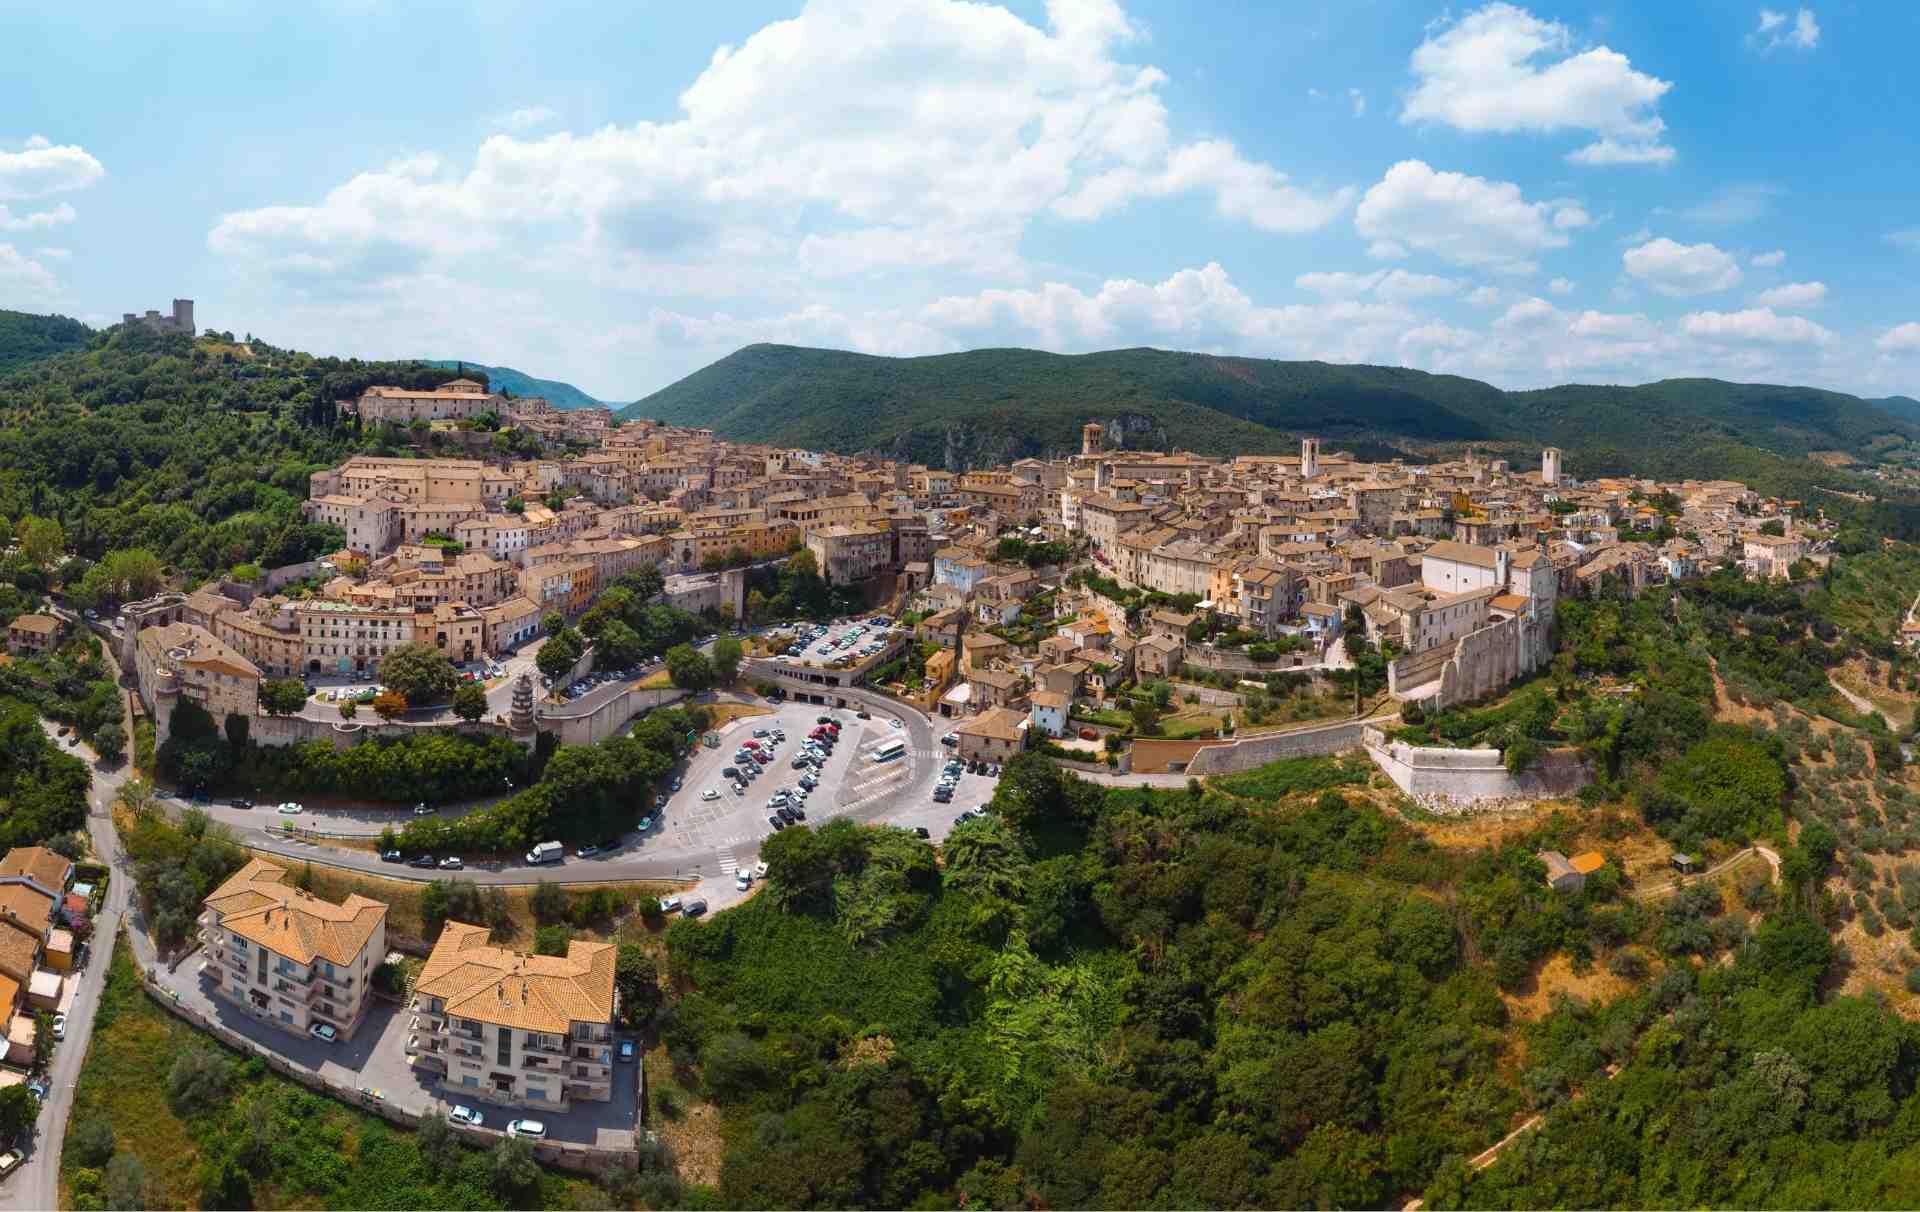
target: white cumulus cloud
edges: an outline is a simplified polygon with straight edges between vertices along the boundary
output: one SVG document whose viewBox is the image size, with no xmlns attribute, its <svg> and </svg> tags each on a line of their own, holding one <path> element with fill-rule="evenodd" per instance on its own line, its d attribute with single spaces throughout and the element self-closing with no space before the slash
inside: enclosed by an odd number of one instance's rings
<svg viewBox="0 0 1920 1212">
<path fill-rule="evenodd" d="M 1481 267 L 1504 273 L 1528 273 L 1537 268 L 1536 255 L 1568 245 L 1566 229 L 1583 225 L 1589 218 L 1577 205 L 1526 201 L 1517 185 L 1453 172 L 1437 172 L 1423 161 L 1409 160 L 1393 165 L 1379 182 L 1368 189 L 1356 210 L 1355 225 L 1360 235 L 1377 245 L 1416 249 L 1463 266 Z"/>
<path fill-rule="evenodd" d="M 0 243 L 0 288 L 37 298 L 52 294 L 55 287 L 55 278 L 43 265 L 23 254 L 10 243 Z"/>
<path fill-rule="evenodd" d="M 0 151 L 0 200 L 23 200 L 82 189 L 94 184 L 106 174 L 104 168 L 96 158 L 77 145 L 55 145 L 42 136 L 33 136 L 20 151 Z"/>
<path fill-rule="evenodd" d="M 548 124 L 558 117 L 555 111 L 545 106 L 534 106 L 515 109 L 500 116 L 495 124 L 506 130 L 515 131 L 524 131 Z"/>
<path fill-rule="evenodd" d="M 1306 187 L 1220 138 L 1185 142 L 1172 133 L 1163 72 L 1121 57 L 1140 33 L 1114 0 L 1052 0 L 1039 26 L 998 5 L 947 0 L 810 0 L 796 16 L 765 25 L 736 46 L 723 46 L 680 96 L 672 118 L 536 137 L 500 132 L 480 143 L 466 166 L 429 160 L 368 169 L 315 198 L 222 215 L 207 241 L 240 274 L 277 276 L 305 290 L 342 294 L 435 273 L 476 281 L 508 261 L 560 283 L 711 296 L 746 290 L 804 298 L 823 277 L 922 272 L 930 263 L 977 277 L 1020 271 L 1019 244 L 1027 225 L 1045 215 L 1088 222 L 1140 200 L 1187 194 L 1209 199 L 1222 216 L 1264 231 L 1297 232 L 1324 226 L 1352 207 L 1353 189 Z"/>
<path fill-rule="evenodd" d="M 1920 322 L 1909 321 L 1900 324 L 1886 331 L 1875 340 L 1875 345 L 1880 351 L 1891 353 L 1906 353 L 1920 350 Z"/>
<path fill-rule="evenodd" d="M 1355 298 L 1371 293 L 1390 302 L 1455 294 L 1461 285 L 1455 280 L 1439 276 L 1413 273 L 1398 268 L 1361 273 L 1339 271 L 1303 273 L 1295 278 L 1295 286 L 1327 298 Z"/>
<path fill-rule="evenodd" d="M 1834 335 L 1822 326 L 1801 316 L 1781 316 L 1766 306 L 1728 313 L 1707 311 L 1687 314 L 1682 320 L 1682 328 L 1687 334 L 1715 341 L 1748 342 L 1782 345 L 1826 344 Z"/>
<path fill-rule="evenodd" d="M 1566 295 L 1572 293 L 1576 284 L 1571 280 L 1564 277 L 1556 277 L 1549 282 L 1548 287 L 1549 292 L 1556 295 Z"/>
<path fill-rule="evenodd" d="M 1595 141 L 1569 154 L 1570 161 L 1592 165 L 1671 162 L 1675 149 L 1663 142 L 1665 125 L 1656 108 L 1672 84 L 1635 69 L 1626 56 L 1601 45 L 1576 52 L 1571 30 L 1511 4 L 1494 2 L 1436 29 L 1413 53 L 1411 65 L 1417 82 L 1399 115 L 1405 123 L 1433 122 L 1474 133 L 1538 133 L 1583 132 Z"/>
<path fill-rule="evenodd" d="M 1761 291 L 1754 300 L 1762 306 L 1792 310 L 1813 307 L 1824 301 L 1828 290 L 1825 284 L 1819 281 L 1788 283 Z"/>
<path fill-rule="evenodd" d="M 1785 250 L 1773 250 L 1765 253 L 1754 254 L 1750 259 L 1750 265 L 1761 268 L 1774 268 L 1783 264 L 1786 258 Z"/>
<path fill-rule="evenodd" d="M 1708 242 L 1685 246 L 1663 236 L 1624 252 L 1623 261 L 1627 273 L 1647 284 L 1659 293 L 1679 297 L 1715 292 L 1731 288 L 1740 282 L 1742 276 L 1736 259 Z"/>
<path fill-rule="evenodd" d="M 1749 37 L 1754 42 L 1768 51 L 1784 47 L 1799 50 L 1812 50 L 1818 46 L 1822 32 L 1814 12 L 1809 8 L 1801 7 L 1791 16 L 1785 12 L 1764 8 L 1760 9 L 1757 27 Z"/>
<path fill-rule="evenodd" d="M 74 222 L 77 217 L 75 209 L 69 204 L 62 202 L 48 209 L 15 215 L 5 204 L 0 204 L 0 231 L 17 232 L 44 230 Z"/>
</svg>

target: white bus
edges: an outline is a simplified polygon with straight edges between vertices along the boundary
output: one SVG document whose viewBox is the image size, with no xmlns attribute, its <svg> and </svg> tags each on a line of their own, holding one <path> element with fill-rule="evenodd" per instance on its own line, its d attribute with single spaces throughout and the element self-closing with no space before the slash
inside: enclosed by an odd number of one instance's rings
<svg viewBox="0 0 1920 1212">
<path fill-rule="evenodd" d="M 872 760 L 877 763 L 887 762 L 903 756 L 906 750 L 905 740 L 899 738 L 893 738 L 883 743 L 872 752 Z"/>
</svg>

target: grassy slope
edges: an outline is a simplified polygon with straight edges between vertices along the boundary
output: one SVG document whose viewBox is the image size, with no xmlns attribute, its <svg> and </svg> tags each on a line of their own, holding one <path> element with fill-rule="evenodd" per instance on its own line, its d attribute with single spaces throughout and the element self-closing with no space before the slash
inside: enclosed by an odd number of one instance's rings
<svg viewBox="0 0 1920 1212">
<path fill-rule="evenodd" d="M 955 424 L 965 422 L 975 446 L 1015 455 L 1074 448 L 1084 421 L 1130 415 L 1150 416 L 1172 445 L 1213 453 L 1282 449 L 1304 432 L 1352 445 L 1374 440 L 1549 443 L 1598 456 L 1631 456 L 1732 443 L 1794 457 L 1813 449 L 1859 449 L 1879 435 L 1920 442 L 1920 428 L 1855 397 L 1809 388 L 1725 383 L 1717 380 L 1670 380 L 1638 387 L 1565 386 L 1531 392 L 1505 392 L 1480 381 L 1392 367 L 1282 361 L 1141 349 L 1068 356 L 1018 349 L 994 349 L 918 358 L 890 358 L 788 346 L 749 346 L 630 406 L 622 415 L 710 425 L 723 435 L 848 450 L 893 446 L 922 457 L 939 452 Z M 1143 447 L 1161 436 L 1151 431 L 1127 445 Z"/>
</svg>

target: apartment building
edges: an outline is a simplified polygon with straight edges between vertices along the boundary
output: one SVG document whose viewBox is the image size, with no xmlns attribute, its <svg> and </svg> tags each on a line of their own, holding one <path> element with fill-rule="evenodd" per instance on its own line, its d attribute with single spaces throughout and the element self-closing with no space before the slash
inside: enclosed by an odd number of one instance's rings
<svg viewBox="0 0 1920 1212">
<path fill-rule="evenodd" d="M 294 605 L 296 625 L 302 639 L 304 667 L 309 671 L 362 674 L 376 669 L 388 650 L 415 642 L 415 613 L 411 608 L 356 606 L 333 601 L 309 600 Z"/>
<path fill-rule="evenodd" d="M 205 898 L 200 926 L 208 958 L 203 973 L 214 993 L 256 1017 L 294 1034 L 306 1034 L 316 1024 L 329 1024 L 342 1039 L 350 1039 L 364 1021 L 370 1000 L 373 971 L 386 955 L 386 904 L 355 894 L 337 905 L 287 884 L 285 869 L 256 857 Z"/>
<path fill-rule="evenodd" d="M 490 944 L 488 927 L 449 921 L 415 983 L 411 1008 L 419 1027 L 410 1062 L 438 1079 L 449 1098 L 565 1112 L 575 1100 L 607 1101 L 611 1099 L 615 950 L 611 944 L 572 941 L 565 956 L 525 955 Z"/>
</svg>

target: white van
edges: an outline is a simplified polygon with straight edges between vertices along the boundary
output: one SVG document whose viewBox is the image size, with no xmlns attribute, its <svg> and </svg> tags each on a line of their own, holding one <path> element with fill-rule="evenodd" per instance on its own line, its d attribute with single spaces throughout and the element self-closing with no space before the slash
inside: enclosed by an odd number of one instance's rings
<svg viewBox="0 0 1920 1212">
<path fill-rule="evenodd" d="M 526 863 L 535 865 L 558 862 L 564 858 L 562 844 L 554 840 L 537 844 L 526 856 Z"/>
</svg>

